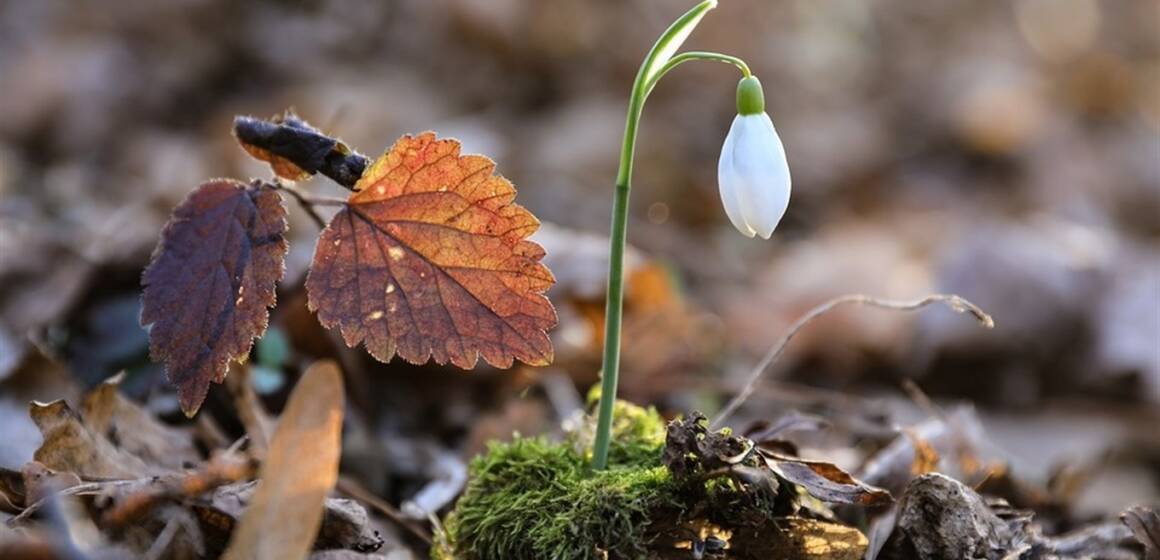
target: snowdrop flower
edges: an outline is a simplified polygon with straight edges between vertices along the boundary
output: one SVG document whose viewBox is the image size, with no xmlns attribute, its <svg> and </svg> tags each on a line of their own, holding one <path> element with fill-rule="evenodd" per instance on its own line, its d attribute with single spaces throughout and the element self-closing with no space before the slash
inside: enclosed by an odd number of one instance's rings
<svg viewBox="0 0 1160 560">
<path fill-rule="evenodd" d="M 751 238 L 759 234 L 764 240 L 769 238 L 787 209 L 791 190 L 791 177 L 783 147 L 771 120 L 764 110 L 764 94 L 759 80 L 753 75 L 739 81 L 737 93 L 737 115 L 724 142 L 718 168 L 719 189 L 726 213 L 734 226 L 743 234 Z"/>
</svg>

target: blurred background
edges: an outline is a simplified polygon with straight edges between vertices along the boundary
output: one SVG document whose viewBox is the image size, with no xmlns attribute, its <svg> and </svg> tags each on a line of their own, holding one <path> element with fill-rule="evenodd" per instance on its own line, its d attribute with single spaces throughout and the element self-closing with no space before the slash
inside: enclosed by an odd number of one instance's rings
<svg viewBox="0 0 1160 560">
<path fill-rule="evenodd" d="M 630 229 L 630 275 L 621 396 L 672 413 L 719 410 L 793 320 L 826 299 L 849 292 L 913 299 L 930 292 L 957 292 L 995 316 L 990 332 L 941 307 L 906 313 L 847 307 L 806 328 L 730 423 L 776 418 L 790 409 L 821 414 L 834 426 L 798 443 L 849 468 L 933 410 L 901 383 L 909 378 L 944 411 L 964 411 L 988 457 L 1067 503 L 1070 523 L 1160 497 L 1160 3 L 1145 1 L 1049 0 L 914 2 L 899 0 L 723 0 L 685 45 L 745 58 L 765 85 L 768 110 L 785 144 L 795 183 L 789 211 L 771 241 L 745 239 L 730 226 L 718 201 L 715 164 L 734 110 L 735 69 L 722 64 L 688 64 L 666 77 L 649 99 L 639 140 Z M 554 431 L 579 408 L 598 374 L 611 191 L 630 83 L 651 41 L 691 2 L 667 0 L 144 1 L 0 0 L 0 442 L 0 466 L 14 468 L 29 460 L 41 437 L 25 412 L 27 400 L 69 397 L 124 369 L 126 390 L 163 418 L 180 419 L 173 392 L 148 356 L 146 334 L 138 325 L 140 276 L 171 209 L 205 178 L 270 176 L 268 168 L 245 155 L 230 134 L 233 115 L 271 116 L 287 108 L 373 158 L 404 134 L 432 129 L 492 158 L 545 226 L 537 235 L 560 282 L 550 295 L 560 314 L 553 367 L 502 372 L 378 363 L 320 328 L 306 309 L 302 284 L 318 228 L 293 204 L 287 273 L 251 378 L 268 405 L 277 411 L 304 364 L 323 355 L 340 357 L 353 391 L 343 468 L 395 504 L 410 500 L 434 481 L 462 485 L 463 465 L 488 439 Z M 203 412 L 229 433 L 240 431 L 226 389 L 215 385 Z M 341 196 L 341 188 L 317 177 L 301 187 L 320 195 Z"/>
</svg>

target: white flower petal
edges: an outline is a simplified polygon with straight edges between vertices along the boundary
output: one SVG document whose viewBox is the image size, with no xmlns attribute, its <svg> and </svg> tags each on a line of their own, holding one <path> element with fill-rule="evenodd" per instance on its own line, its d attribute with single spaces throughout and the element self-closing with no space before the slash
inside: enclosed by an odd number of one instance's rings
<svg viewBox="0 0 1160 560">
<path fill-rule="evenodd" d="M 746 221 L 761 237 L 768 239 L 787 210 L 791 191 L 791 178 L 781 142 L 768 115 L 763 113 L 749 117 L 748 143 L 737 146 L 736 159 L 747 162 L 750 166 L 745 176 L 750 188 L 743 196 L 746 201 Z"/>
<path fill-rule="evenodd" d="M 720 194 L 725 211 L 731 222 L 743 235 L 752 238 L 757 232 L 747 224 L 743 217 L 743 210 L 744 202 L 741 197 L 743 179 L 737 173 L 734 167 L 733 157 L 735 141 L 734 129 L 738 127 L 739 115 L 734 121 L 730 131 L 726 138 L 723 146 L 718 168 L 718 177 Z"/>
<path fill-rule="evenodd" d="M 766 113 L 749 115 L 737 115 L 725 143 L 719 165 L 719 181 L 726 212 L 736 227 L 751 238 L 753 232 L 765 239 L 769 238 L 787 209 L 791 190 L 791 179 L 783 147 L 770 119 Z"/>
</svg>

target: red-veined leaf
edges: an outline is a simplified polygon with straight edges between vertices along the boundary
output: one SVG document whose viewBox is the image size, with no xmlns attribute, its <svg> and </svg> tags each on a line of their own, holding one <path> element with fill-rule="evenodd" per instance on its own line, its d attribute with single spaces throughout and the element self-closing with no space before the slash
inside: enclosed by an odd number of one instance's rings
<svg viewBox="0 0 1160 560">
<path fill-rule="evenodd" d="M 556 324 L 556 313 L 544 294 L 555 279 L 542 263 L 543 249 L 525 238 L 538 228 L 539 222 L 529 211 L 513 203 L 516 192 L 510 181 L 494 174 L 494 162 L 479 155 L 460 156 L 460 143 L 427 133 L 414 137 L 404 136 L 363 174 L 347 204 L 321 234 L 306 284 L 311 309 L 317 310 L 320 322 L 327 327 L 338 326 L 348 346 L 362 342 L 375 358 L 388 362 L 396 353 L 412 364 L 429 360 L 472 368 L 480 355 L 494 366 L 509 367 L 514 359 L 540 366 L 552 360 L 552 347 L 545 331 Z"/>
</svg>

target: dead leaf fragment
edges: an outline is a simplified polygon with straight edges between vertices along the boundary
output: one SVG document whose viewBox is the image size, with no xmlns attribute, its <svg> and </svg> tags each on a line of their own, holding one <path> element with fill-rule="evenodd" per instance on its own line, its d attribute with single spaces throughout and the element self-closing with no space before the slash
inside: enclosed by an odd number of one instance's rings
<svg viewBox="0 0 1160 560">
<path fill-rule="evenodd" d="M 101 435 L 91 431 L 82 420 L 62 399 L 48 403 L 31 402 L 30 407 L 30 416 L 42 433 L 43 443 L 35 452 L 34 459 L 50 469 L 74 473 L 84 479 L 138 478 L 159 474 L 164 470 L 147 466 L 140 458 L 118 448 Z"/>
<path fill-rule="evenodd" d="M 24 483 L 24 477 L 21 471 L 16 471 L 4 468 L 0 468 L 0 513 L 16 514 L 23 510 L 23 509 L 28 502 L 27 497 L 27 490 Z"/>
<path fill-rule="evenodd" d="M 917 476 L 936 471 L 940 460 L 939 452 L 913 428 L 904 428 L 902 432 L 910 440 L 914 450 L 914 455 L 911 466 L 911 476 Z"/>
<path fill-rule="evenodd" d="M 1121 516 L 1122 522 L 1129 527 L 1135 538 L 1145 547 L 1147 560 L 1160 560 L 1160 514 L 1154 509 L 1139 506 L 1128 508 Z"/>
<path fill-rule="evenodd" d="M 23 489 L 27 492 L 24 498 L 26 506 L 46 498 L 59 491 L 81 484 L 81 481 L 77 475 L 70 472 L 61 472 L 55 471 L 36 461 L 31 461 L 23 466 L 21 470 Z"/>
<path fill-rule="evenodd" d="M 250 364 L 237 364 L 232 366 L 232 374 L 227 380 L 227 384 L 238 412 L 239 420 L 244 427 L 248 438 L 249 451 L 251 455 L 259 459 L 264 457 L 275 423 L 272 417 L 268 412 L 253 387 L 252 381 L 254 373 Z"/>
<path fill-rule="evenodd" d="M 267 456 L 260 470 L 260 481 L 251 501 L 234 533 L 224 557 L 228 560 L 302 559 L 308 556 L 322 523 L 326 497 L 337 482 L 344 400 L 342 375 L 333 362 L 326 361 L 313 364 L 298 382 L 271 440 Z"/>
<path fill-rule="evenodd" d="M 825 502 L 869 506 L 888 505 L 894 501 L 888 491 L 861 482 L 832 463 L 806 460 L 780 454 L 760 446 L 748 439 L 723 431 L 710 431 L 705 416 L 698 412 L 693 412 L 686 418 L 670 422 L 667 427 L 662 460 L 677 481 L 695 479 L 725 470 L 736 476 L 756 481 L 772 472 L 777 478 L 799 486 L 812 496 Z"/>
<path fill-rule="evenodd" d="M 230 454 L 221 454 L 215 456 L 198 470 L 185 471 L 133 481 L 102 489 L 101 494 L 108 502 L 101 516 L 101 526 L 112 528 L 123 528 L 129 525 L 139 525 L 143 518 L 165 516 L 157 511 L 173 501 L 194 499 L 218 488 L 253 476 L 256 469 L 256 461 L 238 459 Z"/>
<path fill-rule="evenodd" d="M 491 365 L 506 368 L 516 359 L 532 365 L 547 365 L 554 355 L 546 330 L 556 325 L 556 313 L 544 294 L 555 280 L 542 261 L 544 249 L 525 238 L 538 228 L 539 221 L 525 209 L 513 203 L 516 193 L 510 181 L 493 174 L 495 164 L 485 156 L 461 156 L 459 142 L 424 133 L 416 137 L 404 136 L 363 174 L 348 202 L 321 234 L 306 284 L 311 308 L 325 327 L 339 327 L 346 343 L 352 347 L 362 342 L 374 357 L 386 363 L 396 354 L 416 365 L 431 358 L 440 364 L 450 362 L 463 369 L 474 367 L 480 354 Z"/>
<path fill-rule="evenodd" d="M 767 466 L 780 477 L 800 486 L 813 497 L 828 503 L 839 503 L 869 506 L 888 505 L 894 501 L 889 492 L 860 481 L 833 464 L 820 461 L 812 461 L 779 455 L 765 450 L 758 450 Z"/>
<path fill-rule="evenodd" d="M 336 158 L 345 158 L 353 154 L 352 150 L 342 142 L 327 136 L 292 112 L 288 111 L 267 120 L 241 116 L 235 118 L 234 135 L 244 150 L 256 159 L 268 163 L 277 177 L 290 181 L 302 181 L 321 171 L 325 174 Z M 365 165 L 365 157 L 356 156 L 361 165 L 354 165 L 348 169 L 338 166 L 345 172 L 336 180 L 345 185 L 353 184 L 361 174 Z"/>
<path fill-rule="evenodd" d="M 253 142 L 260 139 L 280 140 L 279 136 L 284 136 L 286 132 L 296 130 L 302 133 L 314 133 L 303 135 L 316 141 L 309 143 L 311 158 L 320 162 L 334 146 L 333 140 L 326 142 L 318 131 L 290 113 L 282 115 L 277 115 L 268 122 L 241 116 L 237 120 L 245 124 L 241 126 L 235 123 L 234 135 L 243 149 L 254 158 L 269 164 L 275 175 L 284 180 L 296 182 L 310 178 L 313 174 L 288 159 L 259 146 Z"/>
<path fill-rule="evenodd" d="M 753 443 L 744 438 L 721 431 L 710 431 L 707 426 L 707 419 L 702 413 L 694 411 L 684 418 L 671 421 L 666 427 L 666 438 L 661 460 L 676 480 L 684 481 L 697 478 L 715 470 L 737 466 L 741 467 L 753 448 Z"/>
<path fill-rule="evenodd" d="M 161 240 L 143 277 L 141 324 L 150 327 L 150 349 L 153 359 L 164 362 L 169 380 L 176 386 L 183 411 L 191 417 L 201 406 L 211 382 L 223 382 L 229 361 L 247 356 L 255 339 L 267 329 L 268 309 L 275 304 L 275 286 L 282 276 L 287 249 L 285 208 L 277 191 L 263 184 L 247 185 L 224 178 L 203 183 L 177 207 L 163 230 Z"/>
<path fill-rule="evenodd" d="M 122 373 L 102 383 L 84 396 L 81 405 L 81 415 L 88 428 L 94 433 L 102 435 L 121 449 L 141 459 L 146 463 L 176 471 L 200 462 L 201 457 L 194 445 L 189 432 L 162 423 L 146 410 L 124 396 L 119 390 Z"/>
<path fill-rule="evenodd" d="M 365 508 L 357 502 L 349 499 L 329 498 L 325 500 L 325 509 L 313 548 L 317 552 L 323 550 L 371 552 L 381 549 L 385 541 L 374 528 Z M 215 490 L 208 506 L 195 506 L 203 527 L 207 532 L 222 536 L 223 540 L 228 538 L 253 500 L 258 482 L 252 481 L 224 486 Z M 219 550 L 224 549 L 224 541 Z"/>
<path fill-rule="evenodd" d="M 954 408 L 943 416 L 933 417 L 905 429 L 892 442 L 869 457 L 855 476 L 859 479 L 900 496 L 913 477 L 941 468 L 944 473 L 948 473 L 968 482 L 977 481 L 983 468 L 982 462 L 990 462 L 990 457 L 981 455 L 980 445 L 985 439 L 983 427 L 975 410 L 968 406 Z"/>
</svg>

